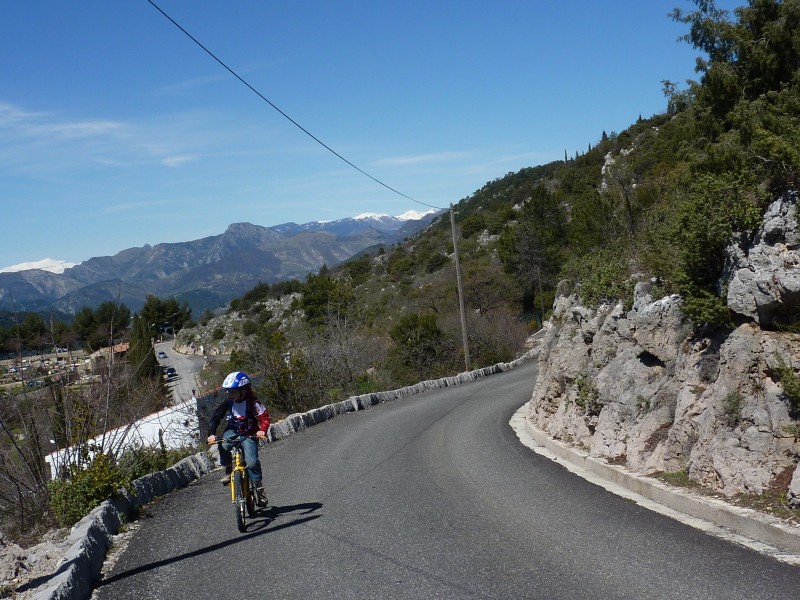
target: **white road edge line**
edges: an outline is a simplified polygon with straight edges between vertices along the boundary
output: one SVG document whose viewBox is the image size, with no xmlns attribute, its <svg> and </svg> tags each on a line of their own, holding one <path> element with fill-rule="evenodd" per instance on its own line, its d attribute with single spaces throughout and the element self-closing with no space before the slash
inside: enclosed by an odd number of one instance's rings
<svg viewBox="0 0 800 600">
<path fill-rule="evenodd" d="M 638 494 L 572 462 L 567 458 L 558 456 L 545 446 L 536 441 L 529 430 L 530 424 L 525 417 L 529 403 L 526 403 L 515 412 L 509 423 L 522 444 L 542 456 L 559 463 L 570 472 L 617 495 L 632 501 L 645 508 L 668 517 L 719 538 L 741 545 L 785 563 L 800 567 L 800 554 L 788 552 L 767 543 L 750 538 L 709 521 L 680 512 L 664 504 L 655 501 Z M 682 494 L 681 490 L 677 489 L 671 493 Z M 647 481 L 640 480 L 641 485 L 647 485 Z"/>
</svg>

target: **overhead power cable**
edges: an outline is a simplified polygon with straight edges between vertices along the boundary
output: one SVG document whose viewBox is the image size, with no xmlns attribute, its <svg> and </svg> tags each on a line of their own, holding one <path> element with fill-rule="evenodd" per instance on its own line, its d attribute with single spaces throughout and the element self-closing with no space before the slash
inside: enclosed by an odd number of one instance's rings
<svg viewBox="0 0 800 600">
<path fill-rule="evenodd" d="M 385 188 L 411 201 L 438 210 L 446 210 L 446 209 L 422 202 L 399 191 L 373 176 L 343 156 L 317 137 L 268 99 L 218 57 L 185 29 L 163 10 L 152 0 L 148 0 L 149 3 L 182 32 L 231 74 L 260 98 L 309 137 L 351 167 Z"/>
</svg>

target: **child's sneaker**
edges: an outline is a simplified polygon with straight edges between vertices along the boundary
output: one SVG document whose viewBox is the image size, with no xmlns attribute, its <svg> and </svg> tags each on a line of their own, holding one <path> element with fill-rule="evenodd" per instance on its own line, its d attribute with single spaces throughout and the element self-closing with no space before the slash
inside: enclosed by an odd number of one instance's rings
<svg viewBox="0 0 800 600">
<path fill-rule="evenodd" d="M 232 465 L 226 465 L 225 468 L 225 474 L 224 476 L 220 478 L 220 482 L 225 486 L 229 485 L 230 483 L 230 477 L 232 470 Z"/>
<path fill-rule="evenodd" d="M 268 499 L 265 491 L 260 481 L 255 483 L 256 500 L 259 507 L 266 507 L 268 503 Z"/>
</svg>

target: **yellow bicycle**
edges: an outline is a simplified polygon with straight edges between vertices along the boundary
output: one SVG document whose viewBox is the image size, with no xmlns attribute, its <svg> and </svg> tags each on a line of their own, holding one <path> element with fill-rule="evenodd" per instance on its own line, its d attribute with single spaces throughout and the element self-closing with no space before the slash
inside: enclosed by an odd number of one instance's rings
<svg viewBox="0 0 800 600">
<path fill-rule="evenodd" d="M 256 510 L 256 501 L 255 492 L 251 485 L 250 479 L 247 473 L 242 446 L 243 440 L 247 437 L 256 437 L 254 436 L 238 436 L 225 439 L 219 439 L 213 443 L 220 443 L 224 442 L 231 446 L 232 462 L 232 467 L 230 475 L 230 483 L 231 499 L 236 511 L 237 528 L 243 534 L 246 530 L 246 522 L 248 518 L 254 518 Z"/>
</svg>

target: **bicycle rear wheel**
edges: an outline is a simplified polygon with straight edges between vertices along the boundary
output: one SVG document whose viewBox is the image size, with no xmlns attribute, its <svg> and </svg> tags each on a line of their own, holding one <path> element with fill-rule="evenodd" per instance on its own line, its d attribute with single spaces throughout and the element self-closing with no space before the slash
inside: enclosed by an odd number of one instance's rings
<svg viewBox="0 0 800 600">
<path fill-rule="evenodd" d="M 233 481 L 234 490 L 233 494 L 234 500 L 234 505 L 236 513 L 237 527 L 240 532 L 244 533 L 246 530 L 246 502 L 244 496 L 242 472 L 234 472 Z"/>
<path fill-rule="evenodd" d="M 248 482 L 248 487 L 246 497 L 246 505 L 247 513 L 248 517 L 253 518 L 256 510 L 255 505 L 256 504 L 255 499 L 254 485 L 253 485 L 252 481 Z"/>
</svg>

